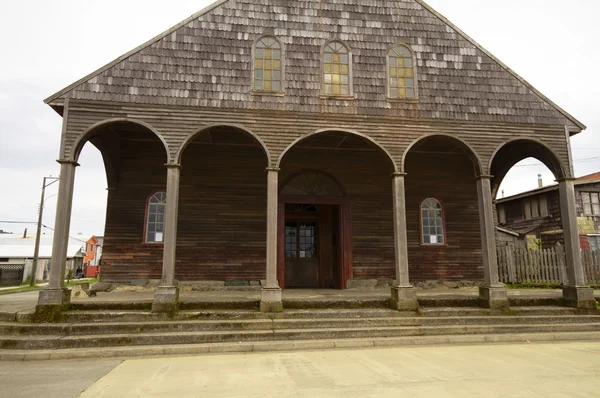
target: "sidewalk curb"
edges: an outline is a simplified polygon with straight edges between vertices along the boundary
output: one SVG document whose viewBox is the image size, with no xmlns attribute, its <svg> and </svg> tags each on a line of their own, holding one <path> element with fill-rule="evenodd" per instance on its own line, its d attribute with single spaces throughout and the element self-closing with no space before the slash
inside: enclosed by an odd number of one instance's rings
<svg viewBox="0 0 600 398">
<path fill-rule="evenodd" d="M 590 341 L 600 341 L 600 331 L 594 332 L 534 333 L 512 334 L 420 336 L 381 338 L 305 340 L 226 343 L 212 343 L 181 345 L 87 348 L 83 349 L 37 350 L 0 350 L 0 361 L 64 360 L 69 359 L 96 358 L 129 358 L 153 356 L 173 356 L 230 353 L 272 352 L 308 350 L 343 349 L 355 348 L 434 345 L 473 344 L 557 342 Z"/>
</svg>

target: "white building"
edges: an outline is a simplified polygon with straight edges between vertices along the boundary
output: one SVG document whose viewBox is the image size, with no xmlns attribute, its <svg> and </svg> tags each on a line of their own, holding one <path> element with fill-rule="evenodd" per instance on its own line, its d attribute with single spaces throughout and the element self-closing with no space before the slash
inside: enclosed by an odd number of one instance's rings
<svg viewBox="0 0 600 398">
<path fill-rule="evenodd" d="M 0 269 L 10 270 L 21 269 L 15 266 L 23 266 L 22 282 L 24 281 L 31 272 L 34 253 L 36 236 L 33 234 L 0 234 Z M 47 280 L 50 267 L 50 261 L 52 254 L 53 235 L 44 234 L 40 239 L 39 254 L 39 258 L 36 276 L 36 280 Z M 76 270 L 78 266 L 82 268 L 84 253 L 82 249 L 84 242 L 70 238 L 68 243 L 67 252 L 67 270 L 70 269 Z"/>
</svg>

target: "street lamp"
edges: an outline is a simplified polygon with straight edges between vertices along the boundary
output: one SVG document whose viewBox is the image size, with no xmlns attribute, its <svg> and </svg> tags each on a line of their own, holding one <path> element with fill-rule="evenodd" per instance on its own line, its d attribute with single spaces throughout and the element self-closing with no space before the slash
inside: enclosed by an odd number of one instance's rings
<svg viewBox="0 0 600 398">
<path fill-rule="evenodd" d="M 51 185 L 59 180 L 59 177 L 44 177 L 43 181 L 41 197 L 39 209 L 39 213 L 37 225 L 37 229 L 33 261 L 32 264 L 30 287 L 35 286 L 36 282 L 36 277 L 39 254 L 40 239 L 41 237 L 42 218 L 43 214 L 44 202 L 45 188 Z M 47 180 L 53 180 L 47 184 L 46 182 Z"/>
</svg>

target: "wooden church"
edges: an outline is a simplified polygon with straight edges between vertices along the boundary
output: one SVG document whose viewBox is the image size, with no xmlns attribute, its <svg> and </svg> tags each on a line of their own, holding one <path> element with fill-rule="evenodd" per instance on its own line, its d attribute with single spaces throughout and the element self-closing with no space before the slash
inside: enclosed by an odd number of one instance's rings
<svg viewBox="0 0 600 398">
<path fill-rule="evenodd" d="M 156 312 L 175 309 L 179 294 L 178 281 L 235 281 L 262 285 L 261 310 L 280 312 L 282 288 L 349 288 L 367 280 L 391 286 L 391 302 L 397 310 L 416 308 L 415 280 L 479 281 L 481 305 L 492 308 L 507 306 L 506 291 L 498 279 L 492 199 L 508 170 L 521 159 L 534 156 L 548 166 L 559 182 L 569 281 L 563 290 L 566 304 L 582 307 L 593 305 L 593 294 L 583 281 L 575 216 L 569 137 L 586 128 L 422 0 L 221 0 L 44 100 L 64 118 L 59 157 L 61 175 L 50 285 L 40 293 L 39 305 L 64 305 L 69 300 L 62 283 L 75 171 L 82 147 L 89 142 L 101 152 L 107 172 L 108 197 L 101 280 L 124 283 L 136 278 L 161 279 L 154 302 Z"/>
</svg>

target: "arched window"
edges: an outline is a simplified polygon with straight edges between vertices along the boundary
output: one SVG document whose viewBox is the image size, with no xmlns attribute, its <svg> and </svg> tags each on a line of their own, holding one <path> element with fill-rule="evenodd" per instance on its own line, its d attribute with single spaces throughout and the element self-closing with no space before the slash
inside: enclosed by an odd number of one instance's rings
<svg viewBox="0 0 600 398">
<path fill-rule="evenodd" d="M 147 203 L 146 226 L 146 234 L 145 241 L 148 243 L 162 243 L 164 239 L 164 221 L 166 205 L 166 192 L 157 192 L 149 198 Z"/>
<path fill-rule="evenodd" d="M 281 195 L 288 195 L 303 196 L 305 195 L 314 196 L 343 197 L 344 193 L 342 189 L 333 178 L 323 172 L 315 171 L 306 171 L 295 175 L 286 182 L 281 191 Z"/>
<path fill-rule="evenodd" d="M 282 87 L 281 83 L 282 61 L 281 45 L 279 41 L 272 37 L 263 37 L 256 42 L 254 56 L 254 84 L 253 89 L 256 91 L 263 91 L 280 92 Z"/>
<path fill-rule="evenodd" d="M 351 55 L 345 45 L 340 42 L 334 41 L 329 43 L 324 47 L 323 60 L 323 91 L 325 95 L 339 96 L 348 96 L 352 94 L 350 76 Z"/>
<path fill-rule="evenodd" d="M 413 55 L 409 48 L 403 45 L 397 45 L 390 50 L 388 54 L 388 96 L 392 99 L 417 99 L 416 86 L 415 71 Z"/>
<path fill-rule="evenodd" d="M 443 213 L 443 208 L 440 202 L 434 198 L 426 198 L 421 204 L 421 226 L 422 244 L 445 244 L 445 237 Z"/>
</svg>

